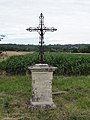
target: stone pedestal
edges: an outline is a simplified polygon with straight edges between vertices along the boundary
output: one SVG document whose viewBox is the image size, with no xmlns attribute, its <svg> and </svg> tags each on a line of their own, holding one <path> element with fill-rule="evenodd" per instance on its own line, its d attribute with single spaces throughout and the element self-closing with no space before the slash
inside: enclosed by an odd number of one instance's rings
<svg viewBox="0 0 90 120">
<path fill-rule="evenodd" d="M 28 68 L 31 70 L 32 78 L 32 98 L 30 102 L 30 107 L 33 108 L 39 108 L 37 107 L 42 108 L 54 108 L 55 106 L 54 102 L 53 104 L 52 95 L 52 87 L 53 71 L 57 68 L 55 67 L 51 67 L 47 65 L 49 64 L 37 64 L 31 67 Z"/>
</svg>

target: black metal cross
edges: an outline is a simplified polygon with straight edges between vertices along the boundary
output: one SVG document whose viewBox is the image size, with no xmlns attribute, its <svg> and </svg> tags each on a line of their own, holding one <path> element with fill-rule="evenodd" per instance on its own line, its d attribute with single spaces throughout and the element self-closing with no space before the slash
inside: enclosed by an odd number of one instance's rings
<svg viewBox="0 0 90 120">
<path fill-rule="evenodd" d="M 44 62 L 44 44 L 43 46 L 44 42 L 44 36 L 45 32 L 49 32 L 49 31 L 53 32 L 58 30 L 53 27 L 49 28 L 44 26 L 44 17 L 42 13 L 41 13 L 39 17 L 39 26 L 37 27 L 30 27 L 25 30 L 32 32 L 33 31 L 34 31 L 38 32 L 40 36 L 40 40 L 42 40 L 38 43 L 40 43 L 40 49 L 39 53 L 40 51 L 39 55 L 40 53 L 40 58 L 39 59 L 41 64 L 45 63 Z"/>
</svg>

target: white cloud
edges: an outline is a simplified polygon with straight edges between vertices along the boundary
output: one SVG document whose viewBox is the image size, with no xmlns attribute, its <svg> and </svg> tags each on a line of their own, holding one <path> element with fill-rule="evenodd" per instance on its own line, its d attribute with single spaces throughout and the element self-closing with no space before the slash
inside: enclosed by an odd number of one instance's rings
<svg viewBox="0 0 90 120">
<path fill-rule="evenodd" d="M 38 34 L 34 33 L 30 33 L 25 29 L 31 26 L 38 26 L 39 18 L 38 18 L 41 12 L 44 14 L 45 20 L 45 26 L 50 27 L 55 27 L 59 30 L 57 32 L 51 33 L 46 33 L 45 36 L 46 39 L 45 40 L 47 44 L 50 44 L 50 42 L 54 44 L 56 43 L 59 44 L 86 43 L 90 43 L 90 33 L 89 35 L 90 27 L 90 0 L 0 0 L 0 34 L 6 34 L 7 38 L 0 42 L 1 43 L 16 42 L 17 44 L 19 39 L 21 43 L 26 43 L 27 41 L 27 45 L 29 43 L 28 39 L 32 40 L 32 44 L 37 44 L 37 42 L 31 38 L 35 39 L 34 38 L 38 40 Z M 25 42 L 24 41 L 25 38 Z"/>
</svg>

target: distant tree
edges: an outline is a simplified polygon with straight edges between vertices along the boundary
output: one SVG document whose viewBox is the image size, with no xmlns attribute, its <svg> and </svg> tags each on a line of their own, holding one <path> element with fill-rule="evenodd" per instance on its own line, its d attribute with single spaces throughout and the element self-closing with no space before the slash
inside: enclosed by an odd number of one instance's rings
<svg viewBox="0 0 90 120">
<path fill-rule="evenodd" d="M 73 53 L 78 53 L 78 49 L 76 48 L 72 48 L 71 51 Z"/>
<path fill-rule="evenodd" d="M 4 35 L 0 35 L 0 41 L 6 36 Z M 2 53 L 1 49 L 0 51 L 0 55 Z"/>
<path fill-rule="evenodd" d="M 6 36 L 4 35 L 0 35 L 0 41 Z"/>
<path fill-rule="evenodd" d="M 79 50 L 79 52 L 84 53 L 90 53 L 90 46 L 81 46 Z"/>
</svg>

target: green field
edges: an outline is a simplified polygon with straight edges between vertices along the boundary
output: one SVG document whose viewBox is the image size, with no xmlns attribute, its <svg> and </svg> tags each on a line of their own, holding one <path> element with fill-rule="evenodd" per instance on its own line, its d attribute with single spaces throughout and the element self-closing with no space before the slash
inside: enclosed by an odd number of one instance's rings
<svg viewBox="0 0 90 120">
<path fill-rule="evenodd" d="M 7 120 L 90 120 L 90 76 L 76 76 L 78 77 L 73 76 L 69 77 L 59 76 L 54 76 L 53 83 L 53 100 L 57 107 L 56 109 L 48 110 L 38 110 L 32 111 L 27 107 L 28 105 L 28 101 L 30 100 L 31 96 L 31 77 L 29 76 L 0 76 L 0 120 L 6 120 L 6 118 L 8 118 Z M 57 93 L 58 91 L 58 94 L 54 94 L 55 92 Z M 12 118 L 14 119 L 9 119 Z"/>
<path fill-rule="evenodd" d="M 56 53 L 51 52 L 53 53 L 45 53 L 45 63 L 53 66 L 57 67 L 57 71 L 56 69 L 55 74 L 60 75 L 70 76 L 75 75 L 75 76 L 78 75 L 90 75 L 90 54 L 76 54 L 64 53 L 56 52 L 58 53 L 54 52 Z M 25 75 L 28 70 L 28 66 L 34 65 L 35 63 L 39 63 L 38 59 L 38 55 L 37 53 L 33 53 L 33 54 L 24 55 L 14 56 L 11 57 L 6 60 L 7 61 L 0 62 L 0 70 L 3 70 L 7 72 L 7 74 L 12 75 Z"/>
</svg>

